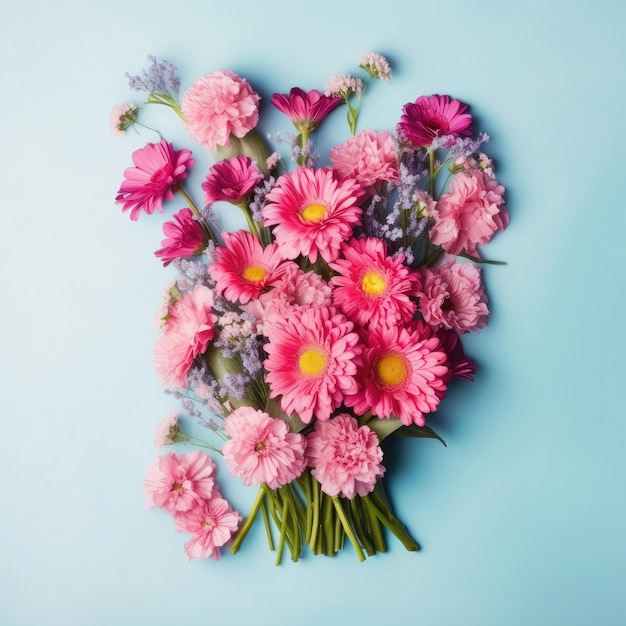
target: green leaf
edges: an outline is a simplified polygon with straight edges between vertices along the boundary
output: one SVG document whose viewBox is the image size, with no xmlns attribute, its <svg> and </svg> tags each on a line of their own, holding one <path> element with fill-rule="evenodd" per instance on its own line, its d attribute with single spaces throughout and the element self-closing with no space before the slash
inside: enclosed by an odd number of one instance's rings
<svg viewBox="0 0 626 626">
<path fill-rule="evenodd" d="M 299 417 L 295 412 L 290 415 L 286 414 L 280 407 L 280 402 L 278 398 L 268 398 L 264 410 L 267 413 L 271 416 L 281 419 L 287 423 L 290 427 L 291 432 L 298 433 L 305 429 L 307 426 Z"/>
<path fill-rule="evenodd" d="M 429 427 L 425 426 L 409 425 L 411 426 L 404 426 L 395 433 L 400 436 L 419 438 L 433 438 L 439 440 L 443 445 L 447 447 L 447 445 L 442 437 L 441 437 L 433 430 Z"/>
<path fill-rule="evenodd" d="M 437 439 L 447 447 L 445 441 L 429 427 L 425 426 L 418 426 L 413 424 L 409 426 L 404 425 L 397 416 L 387 419 L 381 419 L 374 417 L 367 422 L 367 426 L 376 433 L 380 441 L 393 434 L 399 436 L 419 438 L 432 438 Z"/>
</svg>

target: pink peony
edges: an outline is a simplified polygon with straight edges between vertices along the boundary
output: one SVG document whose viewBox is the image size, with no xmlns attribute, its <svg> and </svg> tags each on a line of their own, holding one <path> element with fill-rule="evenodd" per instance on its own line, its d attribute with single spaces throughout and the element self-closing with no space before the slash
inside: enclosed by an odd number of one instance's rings
<svg viewBox="0 0 626 626">
<path fill-rule="evenodd" d="M 276 226 L 274 233 L 282 254 L 289 259 L 295 259 L 301 254 L 307 257 L 314 263 L 317 259 L 318 253 L 328 262 L 336 258 L 342 241 L 350 237 L 354 226 L 360 224 L 362 211 L 358 204 L 363 192 L 360 186 L 353 179 L 337 180 L 330 169 L 314 169 L 299 167 L 295 171 L 284 174 L 266 197 L 267 203 L 264 209 L 265 226 Z"/>
<path fill-rule="evenodd" d="M 210 169 L 205 182 L 202 183 L 202 188 L 205 192 L 205 204 L 210 205 L 218 201 L 227 201 L 238 205 L 246 202 L 248 196 L 254 187 L 263 179 L 263 175 L 255 163 L 247 156 L 238 156 L 230 159 L 217 162 Z"/>
<path fill-rule="evenodd" d="M 431 241 L 451 254 L 457 255 L 464 252 L 470 255 L 478 255 L 477 246 L 486 244 L 497 231 L 502 231 L 509 224 L 509 216 L 504 204 L 503 196 L 505 189 L 496 180 L 478 169 L 467 173 L 461 172 L 455 176 L 450 186 L 450 191 L 442 195 L 432 213 L 436 222 L 431 231 Z"/>
<path fill-rule="evenodd" d="M 198 221 L 195 220 L 191 209 L 183 208 L 177 213 L 173 215 L 173 221 L 166 222 L 163 226 L 163 232 L 166 237 L 161 243 L 161 248 L 153 253 L 163 261 L 164 268 L 176 259 L 191 257 L 201 254 L 206 248 L 208 241 L 208 236 Z"/>
<path fill-rule="evenodd" d="M 236 531 L 241 520 L 241 516 L 233 510 L 228 502 L 217 495 L 198 504 L 190 510 L 176 514 L 174 518 L 175 529 L 179 532 L 193 533 L 193 537 L 185 544 L 185 552 L 190 559 L 205 558 L 209 557 L 218 561 L 221 557 L 220 548 L 226 545 Z"/>
<path fill-rule="evenodd" d="M 429 147 L 435 138 L 450 137 L 446 145 L 451 145 L 456 137 L 471 136 L 472 132 L 469 128 L 472 121 L 472 115 L 465 113 L 469 106 L 447 96 L 433 95 L 429 97 L 421 96 L 413 103 L 408 103 L 403 107 L 403 111 L 400 121 L 397 125 L 397 132 L 416 147 Z"/>
<path fill-rule="evenodd" d="M 345 314 L 348 318 L 363 326 L 367 324 L 406 322 L 411 320 L 416 310 L 416 304 L 409 298 L 419 286 L 418 276 L 404 264 L 404 256 L 400 254 L 393 258 L 387 255 L 387 246 L 385 242 L 377 238 L 353 239 L 342 245 L 342 257 L 329 265 L 338 275 L 330 279 L 330 285 L 333 289 L 333 301 Z"/>
<path fill-rule="evenodd" d="M 166 510 L 174 515 L 181 511 L 188 511 L 203 500 L 211 497 L 213 491 L 217 469 L 210 457 L 205 452 L 195 451 L 178 456 L 172 452 L 162 455 L 148 467 L 144 487 L 147 496 L 146 507 L 150 509 L 156 507 Z"/>
<path fill-rule="evenodd" d="M 224 422 L 224 430 L 231 438 L 222 445 L 222 451 L 228 468 L 233 476 L 241 478 L 243 484 L 249 486 L 264 483 L 274 489 L 290 482 L 301 475 L 306 466 L 305 451 L 306 441 L 303 435 L 291 433 L 287 423 L 264 412 L 244 405 L 232 412 Z"/>
<path fill-rule="evenodd" d="M 372 491 L 378 479 L 383 476 L 385 469 L 381 463 L 383 456 L 377 435 L 367 426 L 359 427 L 356 418 L 344 413 L 324 422 L 316 422 L 315 429 L 307 437 L 307 458 L 309 467 L 313 468 L 311 473 L 320 483 L 323 492 L 332 497 L 339 495 L 351 499 L 358 495 L 363 496 Z"/>
<path fill-rule="evenodd" d="M 275 284 L 286 271 L 291 262 L 283 262 L 282 256 L 278 254 L 278 244 L 270 244 L 264 248 L 256 236 L 245 230 L 240 230 L 233 233 L 229 232 L 223 232 L 224 245 L 216 248 L 217 259 L 208 269 L 209 274 L 216 282 L 216 292 L 231 302 L 239 302 L 244 304 L 253 299 L 258 298 L 261 293 Z"/>
<path fill-rule="evenodd" d="M 142 210 L 151 215 L 155 210 L 162 212 L 162 201 L 173 199 L 175 190 L 182 180 L 186 178 L 188 169 L 194 164 L 191 151 L 184 149 L 176 152 L 171 143 L 164 140 L 156 144 L 148 144 L 142 148 L 135 151 L 132 156 L 135 167 L 127 168 L 124 172 L 125 179 L 120 186 L 116 200 L 116 204 L 123 204 L 122 211 L 130 210 L 130 220 L 137 220 Z"/>
<path fill-rule="evenodd" d="M 356 393 L 356 366 L 354 361 L 360 351 L 358 335 L 352 331 L 354 325 L 333 307 L 314 307 L 294 311 L 289 317 L 276 320 L 270 329 L 269 342 L 264 346 L 269 357 L 263 362 L 267 371 L 266 380 L 270 387 L 270 398 L 281 396 L 281 407 L 287 414 L 296 413 L 304 423 L 309 423 L 314 417 L 321 420 L 328 420 L 332 412 L 342 404 L 345 395 Z"/>
<path fill-rule="evenodd" d="M 421 271 L 422 287 L 417 293 L 419 297 L 419 308 L 426 323 L 435 328 L 441 328 L 452 329 L 459 333 L 477 331 L 487 325 L 488 315 L 487 300 L 482 286 L 480 269 L 469 263 L 448 263 L 432 269 L 425 269 Z"/>
<path fill-rule="evenodd" d="M 327 96 L 316 90 L 306 92 L 297 87 L 293 87 L 288 94 L 274 94 L 271 99 L 272 104 L 281 112 L 287 115 L 299 132 L 307 134 L 313 132 L 332 110 L 343 103 L 343 98 L 334 96 Z"/>
<path fill-rule="evenodd" d="M 378 184 L 383 181 L 399 183 L 398 158 L 397 145 L 390 133 L 386 131 L 378 132 L 370 130 L 363 130 L 353 137 L 331 149 L 329 155 L 334 168 L 342 178 L 353 178 L 366 190 L 373 192 Z"/>
<path fill-rule="evenodd" d="M 187 121 L 186 127 L 191 136 L 211 152 L 218 146 L 230 147 L 230 134 L 240 139 L 256 126 L 259 118 L 258 109 L 259 95 L 252 89 L 247 81 L 229 70 L 217 71 L 197 79 L 184 94 L 182 100 L 182 112 Z"/>
<path fill-rule="evenodd" d="M 188 388 L 187 373 L 196 357 L 204 352 L 214 335 L 214 325 L 217 319 L 212 310 L 214 301 L 212 292 L 208 287 L 200 285 L 193 290 L 182 295 L 169 309 L 164 331 L 154 346 L 154 355 L 156 372 L 164 379 L 164 384 L 176 387 Z"/>
</svg>

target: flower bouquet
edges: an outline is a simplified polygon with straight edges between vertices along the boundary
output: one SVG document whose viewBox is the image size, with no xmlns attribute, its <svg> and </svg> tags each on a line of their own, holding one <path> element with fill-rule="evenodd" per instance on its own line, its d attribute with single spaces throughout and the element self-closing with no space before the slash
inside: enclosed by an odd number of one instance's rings
<svg viewBox="0 0 626 626">
<path fill-rule="evenodd" d="M 147 506 L 168 510 L 178 531 L 193 535 L 184 547 L 189 558 L 220 558 L 224 546 L 236 553 L 255 521 L 262 518 L 270 548 L 276 551 L 276 564 L 287 551 L 295 562 L 305 551 L 332 556 L 349 543 L 360 560 L 384 550 L 390 533 L 412 552 L 420 547 L 396 516 L 383 488 L 383 441 L 390 436 L 440 438 L 425 422 L 437 410 L 453 377 L 471 381 L 476 367 L 463 351 L 461 336 L 486 326 L 489 313 L 481 276 L 482 246 L 509 223 L 501 186 L 494 177 L 492 161 L 480 150 L 488 135 L 475 133 L 467 105 L 446 95 L 422 96 L 404 106 L 393 131 L 357 130 L 359 112 L 367 88 L 375 79 L 391 83 L 391 66 L 381 54 L 367 53 L 357 61 L 362 78 L 346 74 L 333 75 L 324 91 L 296 88 L 271 96 L 271 105 L 288 117 L 296 132 L 263 136 L 258 131 L 260 97 L 245 79 L 226 69 L 198 78 L 179 99 L 180 82 L 173 64 L 151 57 L 142 75 L 128 76 L 131 88 L 148 94 L 143 104 L 122 103 L 112 110 L 112 129 L 119 134 L 144 127 L 142 109 L 151 104 L 165 105 L 178 115 L 193 140 L 214 155 L 202 187 L 202 202 L 194 201 L 185 181 L 195 161 L 189 148 L 176 148 L 162 136 L 132 153 L 133 166 L 126 169 L 116 200 L 132 219 L 163 210 L 163 204 L 179 196 L 185 204 L 163 225 L 164 238 L 155 255 L 177 274 L 167 285 L 157 317 L 161 333 L 154 347 L 155 367 L 168 392 L 181 401 L 185 413 L 207 428 L 208 441 L 186 432 L 174 411 L 157 427 L 156 448 L 181 441 L 199 448 L 188 453 L 165 452 L 146 471 Z M 202 447 L 222 456 L 231 475 L 259 491 L 245 521 L 220 494 L 215 461 Z M 323 121 L 343 108 L 349 128 L 320 167 L 313 137 Z M 215 209 L 225 202 L 239 208 L 248 227 L 224 232 Z"/>
</svg>

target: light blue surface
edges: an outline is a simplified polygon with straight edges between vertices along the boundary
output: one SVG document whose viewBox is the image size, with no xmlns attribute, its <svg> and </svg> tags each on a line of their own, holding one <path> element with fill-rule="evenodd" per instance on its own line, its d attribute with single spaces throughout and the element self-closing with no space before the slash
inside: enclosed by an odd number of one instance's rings
<svg viewBox="0 0 626 626">
<path fill-rule="evenodd" d="M 0 361 L 2 394 L 0 565 L 0 625 L 5 626 L 65 626 L 245 624 L 422 624 L 428 626 L 617 625 L 626 623 L 626 513 L 624 280 L 626 212 L 623 199 L 626 4 L 619 2 L 524 2 L 503 6 L 496 1 L 387 2 L 193 2 L 107 3 L 101 6 L 62 0 L 56 3 L 30 2 L 3 7 L 1 136 L 4 227 L 0 230 L 3 296 Z M 368 49 L 387 54 L 394 64 L 394 85 L 374 84 L 364 104 L 361 127 L 393 128 L 403 104 L 423 94 L 446 93 L 470 103 L 482 129 L 493 137 L 488 150 L 507 189 L 512 224 L 486 250 L 509 265 L 485 270 L 492 311 L 491 325 L 466 344 L 481 367 L 475 385 L 458 384 L 442 406 L 439 428 L 449 447 L 428 440 L 397 443 L 390 492 L 399 514 L 425 548 L 413 555 L 393 544 L 389 553 L 360 564 L 349 550 L 334 560 L 318 558 L 276 568 L 257 527 L 236 558 L 188 563 L 168 515 L 145 511 L 141 485 L 146 465 L 153 461 L 152 436 L 157 422 L 177 404 L 165 396 L 152 370 L 153 316 L 167 274 L 152 256 L 161 239 L 162 216 L 131 223 L 113 202 L 131 152 L 150 136 L 114 138 L 107 131 L 111 106 L 130 96 L 123 72 L 141 70 L 148 52 L 176 63 L 185 86 L 201 74 L 227 67 L 247 77 L 266 99 L 295 85 L 321 88 L 331 74 L 352 71 L 359 55 Z M 230 482 L 223 489 L 244 512 L 254 494 Z M 323 138 L 327 145 L 346 129 L 340 119 Z M 185 136 L 172 118 L 170 131 L 182 141 Z"/>
</svg>

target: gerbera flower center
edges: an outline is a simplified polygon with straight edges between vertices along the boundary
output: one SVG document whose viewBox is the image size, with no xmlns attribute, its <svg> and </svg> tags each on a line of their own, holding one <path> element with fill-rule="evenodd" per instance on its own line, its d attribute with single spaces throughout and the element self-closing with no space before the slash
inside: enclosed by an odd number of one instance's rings
<svg viewBox="0 0 626 626">
<path fill-rule="evenodd" d="M 201 522 L 201 526 L 203 529 L 207 529 L 211 530 L 211 529 L 215 528 L 216 524 L 215 522 L 216 521 L 211 518 L 203 518 Z"/>
<path fill-rule="evenodd" d="M 249 266 L 244 269 L 242 274 L 245 279 L 253 283 L 259 283 L 265 278 L 267 273 L 265 269 L 259 266 Z"/>
<path fill-rule="evenodd" d="M 372 270 L 365 273 L 361 281 L 361 288 L 364 293 L 370 296 L 375 297 L 382 295 L 386 289 L 386 283 L 384 275 L 380 272 L 376 270 Z"/>
<path fill-rule="evenodd" d="M 401 385 L 406 380 L 407 374 L 407 365 L 405 360 L 401 355 L 393 353 L 388 353 L 380 358 L 375 365 L 376 376 L 383 385 L 391 387 L 395 387 Z"/>
<path fill-rule="evenodd" d="M 255 451 L 260 452 L 262 452 L 266 450 L 267 448 L 265 441 L 259 441 L 255 446 Z"/>
<path fill-rule="evenodd" d="M 327 357 L 319 348 L 313 348 L 303 351 L 297 363 L 302 374 L 309 376 L 316 376 L 322 373 L 326 366 Z"/>
<path fill-rule="evenodd" d="M 325 218 L 327 211 L 327 207 L 322 204 L 311 204 L 311 205 L 304 207 L 300 214 L 301 218 L 306 222 L 313 223 L 317 223 L 321 221 Z"/>
<path fill-rule="evenodd" d="M 150 180 L 152 184 L 160 185 L 166 181 L 169 175 L 167 171 L 163 167 L 154 172 L 151 176 Z"/>
<path fill-rule="evenodd" d="M 174 482 L 171 488 L 172 491 L 177 491 L 181 489 L 182 489 L 182 484 L 178 482 Z"/>
</svg>

